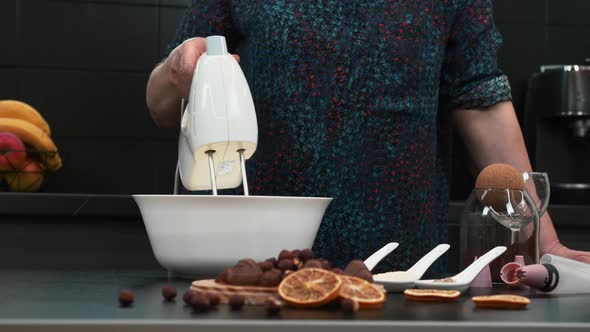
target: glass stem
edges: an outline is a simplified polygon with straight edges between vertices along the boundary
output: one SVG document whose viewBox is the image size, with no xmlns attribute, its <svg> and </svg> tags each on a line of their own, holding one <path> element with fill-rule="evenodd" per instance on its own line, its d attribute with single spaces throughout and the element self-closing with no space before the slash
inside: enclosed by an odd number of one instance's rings
<svg viewBox="0 0 590 332">
<path fill-rule="evenodd" d="M 512 245 L 518 242 L 519 234 L 519 230 L 517 229 L 511 229 L 511 243 Z"/>
</svg>

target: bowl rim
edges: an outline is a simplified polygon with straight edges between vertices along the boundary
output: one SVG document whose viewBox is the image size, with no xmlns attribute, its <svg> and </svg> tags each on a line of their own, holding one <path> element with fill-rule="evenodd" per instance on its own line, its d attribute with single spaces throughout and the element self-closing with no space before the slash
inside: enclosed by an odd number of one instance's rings
<svg viewBox="0 0 590 332">
<path fill-rule="evenodd" d="M 241 200 L 258 199 L 281 200 L 291 200 L 295 199 L 300 200 L 307 200 L 330 201 L 334 199 L 331 197 L 321 197 L 299 196 L 276 196 L 254 195 L 245 196 L 243 195 L 199 195 L 183 194 L 179 195 L 169 194 L 132 194 L 132 197 L 137 198 L 169 198 L 192 199 L 209 199 L 207 200 L 213 199 L 217 200 L 226 199 L 236 199 Z"/>
</svg>

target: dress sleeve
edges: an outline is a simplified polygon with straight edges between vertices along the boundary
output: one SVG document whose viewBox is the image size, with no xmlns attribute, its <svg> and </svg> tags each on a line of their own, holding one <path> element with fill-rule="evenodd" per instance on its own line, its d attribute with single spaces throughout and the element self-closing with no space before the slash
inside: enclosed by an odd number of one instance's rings
<svg viewBox="0 0 590 332">
<path fill-rule="evenodd" d="M 187 39 L 194 37 L 206 37 L 212 35 L 224 35 L 228 44 L 228 48 L 230 52 L 235 49 L 235 44 L 238 37 L 232 17 L 231 8 L 231 0 L 193 0 L 190 6 L 185 12 L 177 29 L 176 34 L 172 42 L 168 44 L 165 55 L 168 56 L 171 51 Z"/>
<path fill-rule="evenodd" d="M 502 37 L 496 28 L 493 17 L 493 8 L 491 0 L 466 0 L 458 8 L 448 41 L 441 77 L 441 106 L 446 110 L 484 108 L 503 101 L 511 100 L 511 89 L 507 78 L 498 67 L 497 58 L 497 51 L 502 41 Z"/>
</svg>

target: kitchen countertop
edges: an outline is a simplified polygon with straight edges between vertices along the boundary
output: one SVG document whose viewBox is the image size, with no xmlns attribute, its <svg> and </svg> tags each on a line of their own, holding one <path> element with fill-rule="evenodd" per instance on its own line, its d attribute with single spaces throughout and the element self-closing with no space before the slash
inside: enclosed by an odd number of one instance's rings
<svg viewBox="0 0 590 332">
<path fill-rule="evenodd" d="M 548 330 L 573 331 L 590 330 L 590 294 L 551 296 L 528 291 L 510 291 L 503 288 L 479 289 L 475 293 L 463 295 L 457 303 L 427 303 L 406 301 L 401 294 L 389 294 L 383 309 L 363 310 L 349 316 L 336 309 L 298 309 L 286 308 L 277 316 L 269 317 L 261 306 L 246 306 L 240 311 L 230 311 L 227 305 L 220 305 L 218 309 L 207 313 L 195 313 L 182 302 L 182 293 L 191 284 L 189 279 L 168 279 L 166 271 L 96 271 L 92 272 L 58 271 L 27 271 L 9 270 L 0 272 L 0 330 L 11 331 L 165 331 L 193 331 L 197 328 L 208 331 L 299 331 L 306 329 L 328 331 L 394 331 L 417 331 L 430 330 L 436 327 L 438 331 L 457 331 L 478 329 L 478 332 L 518 329 L 519 332 Z M 476 309 L 470 299 L 471 295 L 487 294 L 491 292 L 520 294 L 529 296 L 532 302 L 526 310 L 502 310 Z M 133 307 L 123 308 L 118 305 L 117 296 L 121 288 L 131 289 L 135 295 Z M 164 302 L 160 292 L 164 284 L 171 284 L 177 287 L 179 294 L 174 302 Z"/>
</svg>

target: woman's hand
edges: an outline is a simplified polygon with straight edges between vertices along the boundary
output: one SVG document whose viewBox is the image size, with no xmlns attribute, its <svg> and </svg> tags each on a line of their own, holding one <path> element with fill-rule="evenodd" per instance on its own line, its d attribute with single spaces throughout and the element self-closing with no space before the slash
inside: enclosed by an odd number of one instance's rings
<svg viewBox="0 0 590 332">
<path fill-rule="evenodd" d="M 195 37 L 185 41 L 174 49 L 164 63 L 163 62 L 164 69 L 167 74 L 169 82 L 176 91 L 178 97 L 188 99 L 191 84 L 195 68 L 198 60 L 202 54 L 206 52 L 206 39 L 201 37 Z"/>
<path fill-rule="evenodd" d="M 195 68 L 200 56 L 206 52 L 206 39 L 201 37 L 194 37 L 186 40 L 172 51 L 166 60 L 155 68 L 152 72 L 147 85 L 146 94 L 146 102 L 152 118 L 157 125 L 161 127 L 173 128 L 179 124 L 180 120 L 180 102 L 181 98 L 188 99 Z M 238 62 L 239 56 L 233 55 Z"/>
<path fill-rule="evenodd" d="M 590 264 L 590 252 L 573 250 L 568 248 L 561 243 L 554 228 L 551 218 L 548 212 L 546 212 L 541 219 L 541 235 L 540 252 L 541 256 L 544 254 L 551 254 L 563 257 Z"/>
<path fill-rule="evenodd" d="M 550 244 L 547 252 L 542 252 L 542 254 L 547 253 L 567 258 L 581 262 L 585 263 L 590 264 L 590 252 L 580 251 L 570 249 L 561 244 L 558 240 L 555 242 Z"/>
</svg>

